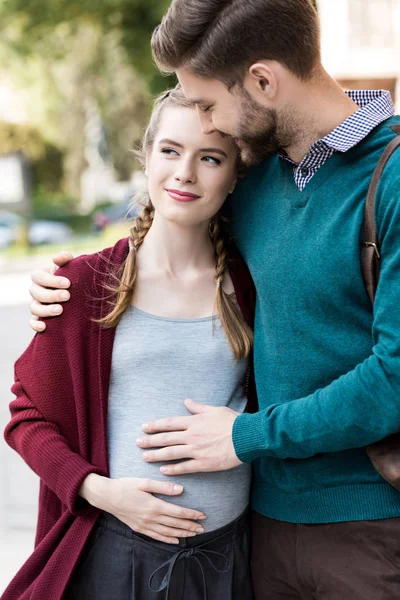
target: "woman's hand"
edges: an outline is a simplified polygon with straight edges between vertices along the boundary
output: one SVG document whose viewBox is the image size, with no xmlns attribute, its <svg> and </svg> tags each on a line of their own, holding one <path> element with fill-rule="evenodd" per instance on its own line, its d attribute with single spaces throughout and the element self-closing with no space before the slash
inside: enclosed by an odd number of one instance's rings
<svg viewBox="0 0 400 600">
<path fill-rule="evenodd" d="M 29 291 L 32 297 L 32 300 L 30 308 L 32 316 L 30 320 L 30 325 L 33 330 L 37 332 L 41 332 L 45 330 L 46 326 L 44 322 L 39 320 L 39 318 L 56 316 L 61 314 L 63 309 L 61 304 L 56 304 L 67 301 L 71 294 L 66 290 L 70 285 L 69 279 L 62 277 L 58 277 L 53 274 L 58 268 L 65 265 L 73 258 L 72 254 L 65 252 L 61 252 L 54 257 L 52 265 L 46 269 L 37 269 L 31 273 L 32 284 Z"/>
<path fill-rule="evenodd" d="M 180 538 L 192 537 L 204 531 L 201 525 L 194 521 L 206 519 L 204 514 L 196 510 L 184 508 L 154 497 L 153 493 L 177 497 L 183 492 L 183 486 L 149 479 L 131 478 L 110 479 L 96 474 L 90 474 L 85 480 L 80 490 L 79 494 L 95 507 L 112 514 L 135 531 L 146 535 L 156 540 L 172 544 L 178 544 Z"/>
</svg>

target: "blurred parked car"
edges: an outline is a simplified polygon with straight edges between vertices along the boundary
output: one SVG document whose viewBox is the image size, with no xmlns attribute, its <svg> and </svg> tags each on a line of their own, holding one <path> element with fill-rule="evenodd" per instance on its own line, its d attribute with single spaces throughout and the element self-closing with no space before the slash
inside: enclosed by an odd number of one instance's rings
<svg viewBox="0 0 400 600">
<path fill-rule="evenodd" d="M 64 243 L 73 237 L 73 230 L 67 225 L 61 222 L 49 220 L 34 220 L 30 225 L 28 237 L 30 244 L 34 245 Z M 7 247 L 21 238 L 21 230 L 25 221 L 20 216 L 8 211 L 0 209 L 0 248 Z"/>
<path fill-rule="evenodd" d="M 15 240 L 15 233 L 8 227 L 1 224 L 0 225 L 0 249 L 5 248 L 12 244 Z"/>
<path fill-rule="evenodd" d="M 4 248 L 7 247 L 16 241 L 17 241 L 20 235 L 23 222 L 22 218 L 12 212 L 0 209 L 0 248 Z"/>
<path fill-rule="evenodd" d="M 123 202 L 119 202 L 105 208 L 97 210 L 93 215 L 93 228 L 98 233 L 102 231 L 107 226 L 114 223 L 135 218 L 141 209 L 141 207 L 136 205 L 132 206 L 131 201 L 131 193 Z"/>
<path fill-rule="evenodd" d="M 73 236 L 73 232 L 72 228 L 64 223 L 55 221 L 45 220 L 36 220 L 32 222 L 29 231 L 29 241 L 31 245 L 50 244 L 56 244 L 63 243 L 70 240 Z"/>
</svg>

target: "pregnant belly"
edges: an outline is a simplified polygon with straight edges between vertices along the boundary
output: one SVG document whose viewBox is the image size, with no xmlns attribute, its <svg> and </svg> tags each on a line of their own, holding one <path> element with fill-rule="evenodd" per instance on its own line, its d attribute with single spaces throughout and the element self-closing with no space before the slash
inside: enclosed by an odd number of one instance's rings
<svg viewBox="0 0 400 600">
<path fill-rule="evenodd" d="M 170 477 L 163 475 L 159 469 L 164 463 L 147 463 L 141 459 L 142 451 L 135 446 L 130 448 L 130 452 L 118 453 L 118 459 L 110 451 L 110 474 L 112 478 L 129 477 L 149 478 L 160 481 L 166 481 L 183 485 L 185 489 L 181 495 L 172 497 L 158 495 L 164 500 L 184 507 L 203 511 L 208 519 L 202 522 L 205 531 L 209 532 L 224 526 L 238 517 L 248 506 L 249 500 L 251 477 L 251 465 L 244 464 L 232 470 L 212 473 L 199 473 Z M 131 460 L 126 460 L 129 455 Z"/>
</svg>

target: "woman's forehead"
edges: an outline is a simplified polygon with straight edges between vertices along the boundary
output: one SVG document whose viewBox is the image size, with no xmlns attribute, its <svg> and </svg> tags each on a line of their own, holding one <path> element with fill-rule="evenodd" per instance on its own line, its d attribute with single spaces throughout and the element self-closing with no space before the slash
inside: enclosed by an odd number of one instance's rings
<svg viewBox="0 0 400 600">
<path fill-rule="evenodd" d="M 163 139 L 167 139 L 177 142 L 183 146 L 198 146 L 199 148 L 212 146 L 220 148 L 226 152 L 235 151 L 235 146 L 233 140 L 228 136 L 222 137 L 220 133 L 216 131 L 207 134 L 202 132 L 200 122 L 195 107 L 167 107 L 162 113 L 159 124 L 156 137 L 156 143 Z"/>
</svg>

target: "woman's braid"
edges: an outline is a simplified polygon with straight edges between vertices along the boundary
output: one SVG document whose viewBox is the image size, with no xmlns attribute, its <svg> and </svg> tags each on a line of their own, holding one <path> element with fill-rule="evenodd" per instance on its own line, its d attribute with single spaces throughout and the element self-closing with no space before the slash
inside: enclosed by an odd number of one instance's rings
<svg viewBox="0 0 400 600">
<path fill-rule="evenodd" d="M 142 243 L 152 224 L 154 217 L 154 208 L 152 204 L 150 198 L 147 204 L 143 206 L 142 213 L 136 218 L 134 223 L 130 231 L 130 244 L 132 249 L 138 250 Z"/>
<path fill-rule="evenodd" d="M 249 354 L 252 348 L 253 340 L 253 334 L 251 329 L 245 321 L 236 303 L 234 298 L 226 293 L 223 288 L 223 281 L 226 274 L 227 267 L 228 247 L 229 242 L 227 229 L 225 221 L 222 217 L 217 215 L 210 223 L 209 232 L 214 247 L 215 263 L 215 279 L 216 283 L 215 304 L 215 308 L 235 359 L 239 360 Z"/>
<path fill-rule="evenodd" d="M 221 217 L 216 216 L 210 224 L 210 235 L 214 246 L 215 264 L 215 280 L 218 285 L 222 285 L 226 270 L 227 251 L 226 250 L 226 240 L 221 228 Z"/>
<path fill-rule="evenodd" d="M 113 293 L 110 303 L 113 308 L 110 313 L 98 321 L 107 327 L 115 327 L 118 323 L 123 313 L 131 304 L 133 300 L 136 279 L 138 271 L 137 256 L 137 251 L 141 245 L 152 224 L 154 217 L 154 208 L 149 198 L 147 198 L 147 202 L 143 206 L 142 213 L 135 220 L 130 232 L 129 244 L 130 250 L 122 268 L 122 272 L 119 277 L 115 277 L 117 281 L 117 286 L 107 286 L 107 289 Z"/>
</svg>

